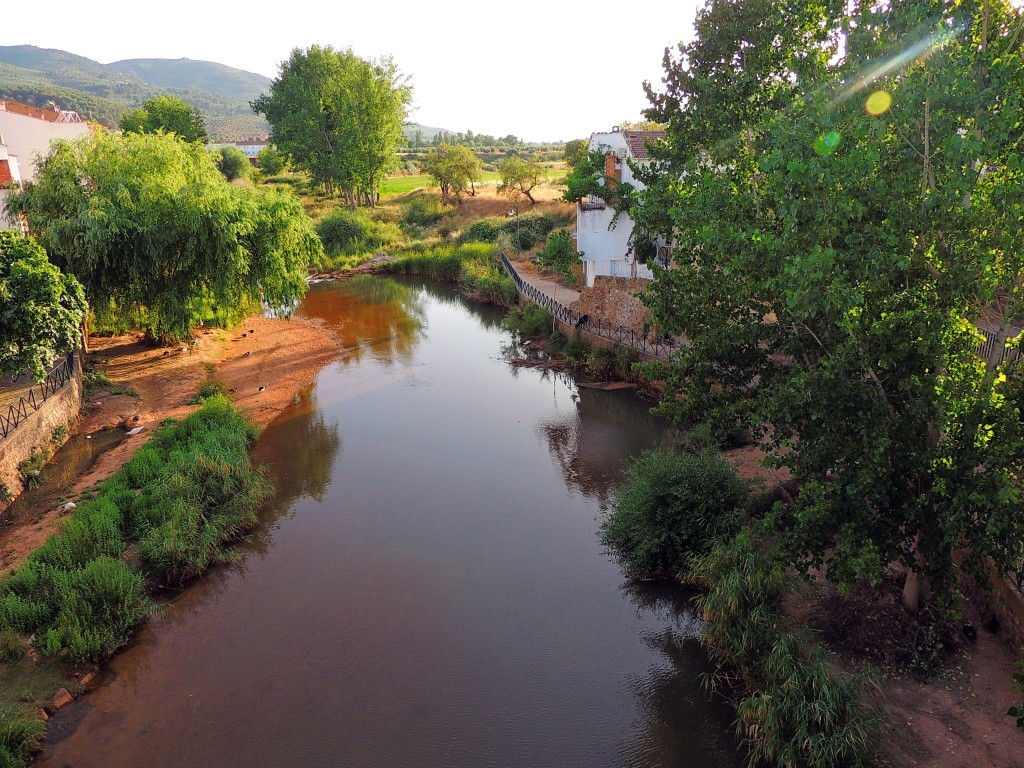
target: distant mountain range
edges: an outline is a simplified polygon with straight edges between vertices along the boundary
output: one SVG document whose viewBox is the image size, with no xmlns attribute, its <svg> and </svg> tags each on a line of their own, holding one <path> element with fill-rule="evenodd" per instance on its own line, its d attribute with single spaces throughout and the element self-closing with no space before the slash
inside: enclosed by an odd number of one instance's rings
<svg viewBox="0 0 1024 768">
<path fill-rule="evenodd" d="M 271 79 L 216 63 L 183 59 L 134 59 L 105 64 L 61 50 L 20 45 L 16 46 L 0 46 L 0 99 L 7 98 L 44 107 L 52 101 L 62 108 L 76 111 L 85 118 L 116 126 L 125 112 L 140 105 L 147 99 L 160 94 L 173 94 L 194 105 L 204 115 L 210 137 L 228 140 L 237 139 L 241 136 L 266 133 L 269 127 L 262 118 L 252 112 L 249 102 L 270 89 Z"/>
<path fill-rule="evenodd" d="M 267 77 L 217 63 L 187 59 L 131 59 L 105 64 L 66 51 L 26 45 L 0 46 L 0 99 L 10 99 L 42 107 L 55 103 L 62 109 L 74 110 L 84 118 L 116 127 L 125 112 L 140 105 L 147 99 L 160 94 L 173 94 L 195 106 L 202 113 L 211 139 L 228 141 L 269 132 L 269 126 L 262 117 L 253 113 L 249 103 L 260 95 L 269 91 L 272 81 Z M 440 132 L 452 133 L 446 129 L 413 124 L 404 131 L 409 138 L 419 129 L 423 138 L 431 138 Z"/>
</svg>

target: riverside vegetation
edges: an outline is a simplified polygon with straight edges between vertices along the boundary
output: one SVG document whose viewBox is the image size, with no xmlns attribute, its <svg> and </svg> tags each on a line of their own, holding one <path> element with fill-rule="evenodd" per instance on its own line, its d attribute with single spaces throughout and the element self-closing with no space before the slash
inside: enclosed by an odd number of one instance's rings
<svg viewBox="0 0 1024 768">
<path fill-rule="evenodd" d="M 0 768 L 26 765 L 46 726 L 37 713 L 63 681 L 69 665 L 104 660 L 124 645 L 154 609 L 150 596 L 155 590 L 193 578 L 232 554 L 224 547 L 255 525 L 259 506 L 271 491 L 262 471 L 252 466 L 248 451 L 258 432 L 223 395 L 215 394 L 197 411 L 179 423 L 164 425 L 134 457 L 83 501 L 57 533 L 31 555 L 21 567 L 0 580 L 0 732 Z M 37 663 L 31 658 L 39 654 L 46 658 Z"/>
</svg>

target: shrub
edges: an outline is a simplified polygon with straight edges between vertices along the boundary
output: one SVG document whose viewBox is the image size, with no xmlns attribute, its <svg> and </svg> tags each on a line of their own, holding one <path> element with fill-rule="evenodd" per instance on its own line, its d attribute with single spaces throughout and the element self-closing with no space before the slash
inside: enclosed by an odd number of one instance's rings
<svg viewBox="0 0 1024 768">
<path fill-rule="evenodd" d="M 556 231 L 550 235 L 544 249 L 537 255 L 537 263 L 544 268 L 554 271 L 570 284 L 575 285 L 577 281 L 572 270 L 580 261 L 579 254 L 573 246 L 568 231 Z"/>
<path fill-rule="evenodd" d="M 420 226 L 427 226 L 436 224 L 451 210 L 441 203 L 439 199 L 433 196 L 420 194 L 412 197 L 406 205 L 406 212 L 404 218 L 404 223 Z"/>
<path fill-rule="evenodd" d="M 498 236 L 504 223 L 501 219 L 494 218 L 478 219 L 468 226 L 462 233 L 459 238 L 459 243 L 472 242 L 494 242 Z"/>
<path fill-rule="evenodd" d="M 10 630 L 0 630 L 0 664 L 15 662 L 21 659 L 26 651 L 20 638 L 17 633 Z"/>
<path fill-rule="evenodd" d="M 317 231 L 326 252 L 332 256 L 346 255 L 350 256 L 375 250 L 392 245 L 402 239 L 401 231 L 394 223 L 374 221 L 364 210 L 340 209 L 331 213 L 318 224 Z"/>
<path fill-rule="evenodd" d="M 601 541 L 614 550 L 629 573 L 639 575 L 674 576 L 687 569 L 688 562 L 694 557 L 705 553 L 720 539 L 732 536 L 738 528 L 740 511 L 746 499 L 746 487 L 727 460 L 714 455 L 677 453 L 670 450 L 654 450 L 642 454 L 627 468 L 625 481 L 615 496 L 612 512 L 602 520 L 599 530 Z"/>
<path fill-rule="evenodd" d="M 503 325 L 506 329 L 522 338 L 533 339 L 547 338 L 551 333 L 553 318 L 549 311 L 531 303 L 518 307 L 514 307 L 510 309 L 503 321 Z"/>
</svg>

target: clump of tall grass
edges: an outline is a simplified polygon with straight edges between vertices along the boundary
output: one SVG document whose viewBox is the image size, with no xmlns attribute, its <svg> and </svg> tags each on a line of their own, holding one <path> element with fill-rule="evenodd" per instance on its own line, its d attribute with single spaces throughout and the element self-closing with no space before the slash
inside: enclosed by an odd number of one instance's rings
<svg viewBox="0 0 1024 768">
<path fill-rule="evenodd" d="M 438 280 L 456 283 L 462 292 L 476 299 L 504 306 L 510 306 L 515 303 L 517 296 L 514 284 L 501 267 L 495 246 L 484 243 L 467 243 L 462 245 L 440 244 L 424 248 L 404 250 L 397 258 L 380 266 L 382 271 L 397 273 L 424 275 Z"/>
<path fill-rule="evenodd" d="M 68 660 L 98 660 L 110 655 L 128 640 L 135 627 L 147 617 L 150 607 L 145 584 L 165 584 L 196 576 L 217 560 L 222 547 L 255 524 L 258 505 L 265 499 L 270 489 L 262 473 L 252 468 L 247 449 L 258 433 L 222 395 L 213 395 L 202 408 L 178 424 L 165 425 L 122 469 L 101 485 L 98 495 L 81 503 L 59 532 L 31 554 L 19 569 L 0 580 L 0 631 L 32 636 L 44 654 L 66 653 Z M 131 544 L 139 565 L 130 565 L 122 559 Z"/>
<path fill-rule="evenodd" d="M 376 220 L 364 210 L 343 208 L 334 211 L 320 221 L 317 227 L 317 233 L 321 240 L 331 266 L 335 266 L 339 263 L 358 263 L 379 251 L 402 242 L 404 235 L 396 222 Z"/>
<path fill-rule="evenodd" d="M 720 671 L 707 679 L 710 687 L 742 688 L 745 692 L 737 703 L 737 733 L 747 748 L 750 765 L 806 766 L 810 768 L 866 768 L 871 765 L 878 740 L 879 715 L 861 704 L 861 693 L 874 682 L 869 675 L 833 674 L 826 653 L 819 647 L 811 647 L 808 633 L 790 631 L 782 611 L 783 599 L 795 588 L 796 579 L 759 539 L 759 529 L 751 523 L 730 541 L 720 541 L 708 553 L 692 560 L 688 579 L 705 589 L 697 602 L 706 622 L 701 638 Z"/>
<path fill-rule="evenodd" d="M 0 768 L 20 768 L 27 765 L 33 752 L 37 749 L 46 728 L 42 720 L 24 711 L 22 707 L 11 705 L 0 709 Z"/>
</svg>

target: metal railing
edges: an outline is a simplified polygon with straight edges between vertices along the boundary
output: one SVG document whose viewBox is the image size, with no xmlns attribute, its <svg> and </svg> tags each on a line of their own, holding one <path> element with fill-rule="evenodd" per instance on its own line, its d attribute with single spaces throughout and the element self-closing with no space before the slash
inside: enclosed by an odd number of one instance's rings
<svg viewBox="0 0 1024 768">
<path fill-rule="evenodd" d="M 12 433 L 17 426 L 34 412 L 39 410 L 49 397 L 57 393 L 74 377 L 74 352 L 70 350 L 64 360 L 54 367 L 41 382 L 32 385 L 25 394 L 21 395 L 18 400 L 7 405 L 0 413 L 0 437 L 5 438 Z"/>
<path fill-rule="evenodd" d="M 501 252 L 501 259 L 505 268 L 515 283 L 519 293 L 535 304 L 549 310 L 555 318 L 565 324 L 651 356 L 667 360 L 678 347 L 670 338 L 650 338 L 649 334 L 614 325 L 600 320 L 592 319 L 587 315 L 573 311 L 522 278 L 505 254 Z"/>
<path fill-rule="evenodd" d="M 998 345 L 1002 345 L 1002 349 L 997 361 L 995 361 L 997 366 L 1009 361 L 1015 362 L 1020 360 L 1022 354 L 1020 349 L 1014 346 L 1008 347 L 1005 343 L 1004 339 L 998 334 L 982 328 L 977 329 L 984 335 L 985 341 L 978 347 L 977 352 L 978 356 L 983 360 L 988 361 L 989 357 L 997 347 Z M 1011 336 L 1014 337 L 1020 332 L 1015 328 Z"/>
</svg>

